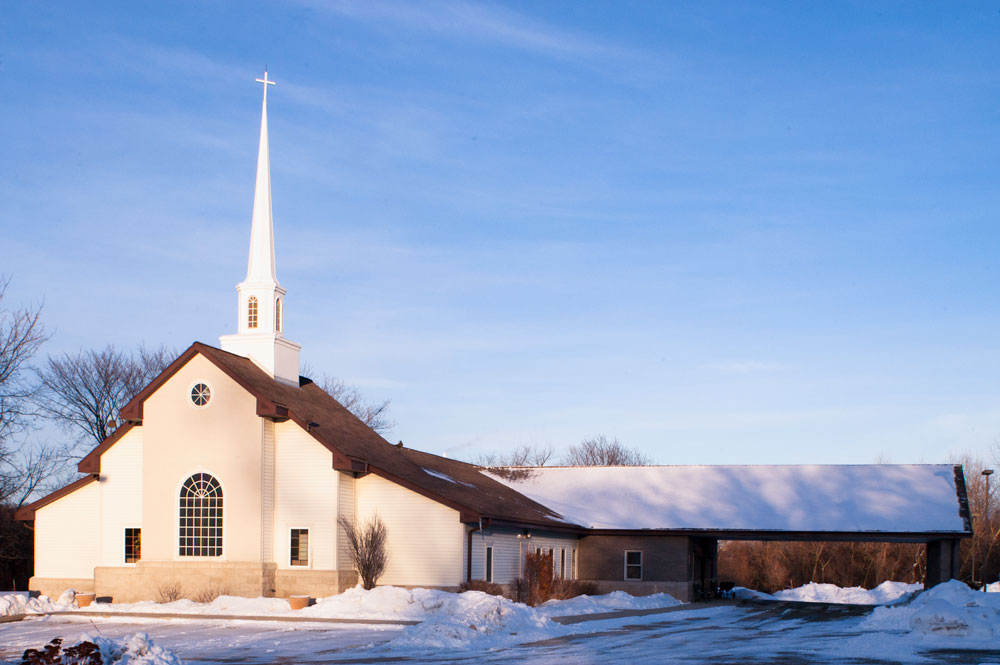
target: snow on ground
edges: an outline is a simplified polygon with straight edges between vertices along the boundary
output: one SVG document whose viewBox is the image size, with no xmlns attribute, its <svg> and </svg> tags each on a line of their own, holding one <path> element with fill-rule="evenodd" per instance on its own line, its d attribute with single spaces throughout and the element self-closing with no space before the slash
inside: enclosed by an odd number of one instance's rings
<svg viewBox="0 0 1000 665">
<path fill-rule="evenodd" d="M 35 598 L 31 598 L 28 592 L 7 592 L 0 595 L 0 616 L 7 616 L 19 614 L 33 614 L 72 609 L 75 593 L 71 590 L 66 590 L 55 603 L 45 595 Z"/>
<path fill-rule="evenodd" d="M 810 583 L 797 588 L 782 590 L 773 594 L 769 594 L 740 587 L 734 589 L 737 599 L 746 600 L 777 600 L 842 604 L 875 605 L 883 605 L 905 600 L 923 588 L 921 584 L 911 584 L 899 582 L 887 581 L 870 590 L 859 587 L 841 587 L 831 584 Z"/>
<path fill-rule="evenodd" d="M 842 588 L 832 584 L 824 584 L 812 583 L 793 589 L 782 590 L 775 593 L 774 597 L 780 600 L 785 600 L 849 604 L 884 605 L 907 597 L 923 588 L 922 584 L 910 584 L 898 582 L 887 581 L 870 590 L 859 587 Z"/>
<path fill-rule="evenodd" d="M 608 594 L 596 596 L 583 595 L 567 600 L 551 600 L 539 606 L 538 610 L 547 616 L 571 616 L 609 612 L 619 610 L 636 610 L 673 607 L 682 603 L 666 593 L 660 593 L 644 596 L 634 596 L 622 591 L 615 591 Z"/>
<path fill-rule="evenodd" d="M 183 661 L 174 653 L 155 644 L 147 633 L 136 633 L 119 639 L 109 638 L 87 634 L 81 635 L 80 642 L 92 642 L 98 646 L 104 665 L 183 665 Z"/>
<path fill-rule="evenodd" d="M 877 608 L 865 622 L 864 627 L 871 630 L 884 631 L 888 630 L 899 631 L 920 635 L 988 637 L 1000 637 L 1000 596 L 973 590 L 962 582 L 952 580 L 916 595 L 910 602 L 895 606 Z"/>
</svg>

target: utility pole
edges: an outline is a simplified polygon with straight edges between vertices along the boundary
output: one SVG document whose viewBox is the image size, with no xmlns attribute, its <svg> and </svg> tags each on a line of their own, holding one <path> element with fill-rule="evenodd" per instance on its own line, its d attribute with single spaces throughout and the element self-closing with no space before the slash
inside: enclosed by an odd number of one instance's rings
<svg viewBox="0 0 1000 665">
<path fill-rule="evenodd" d="M 984 520 L 987 538 L 987 559 L 983 564 L 983 571 L 985 574 L 985 567 L 988 561 L 988 555 L 992 541 L 992 531 L 989 514 L 990 504 L 990 477 L 993 473 L 993 469 L 987 469 L 982 471 L 982 475 L 985 476 L 985 487 L 986 493 L 984 513 Z M 983 580 L 983 591 L 986 592 L 989 584 L 988 580 Z"/>
</svg>

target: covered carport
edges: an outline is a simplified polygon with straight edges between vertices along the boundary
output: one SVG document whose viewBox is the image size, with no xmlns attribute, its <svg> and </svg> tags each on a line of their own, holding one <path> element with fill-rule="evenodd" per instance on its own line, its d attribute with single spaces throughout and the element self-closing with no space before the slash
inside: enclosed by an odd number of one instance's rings
<svg viewBox="0 0 1000 665">
<path fill-rule="evenodd" d="M 972 535 L 963 471 L 961 465 L 728 465 L 724 466 L 542 467 L 503 482 L 561 515 L 565 522 L 583 527 L 580 545 L 579 578 L 598 581 L 604 589 L 619 588 L 636 594 L 662 590 L 693 599 L 716 585 L 719 540 L 832 541 L 926 543 L 926 586 L 931 586 L 959 575 L 959 541 Z"/>
</svg>

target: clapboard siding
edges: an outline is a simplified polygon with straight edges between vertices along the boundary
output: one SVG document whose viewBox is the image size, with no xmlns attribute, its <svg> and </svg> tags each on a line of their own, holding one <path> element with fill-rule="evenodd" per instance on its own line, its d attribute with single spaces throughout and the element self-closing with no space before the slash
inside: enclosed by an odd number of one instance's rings
<svg viewBox="0 0 1000 665">
<path fill-rule="evenodd" d="M 102 537 L 100 566 L 124 566 L 124 528 L 129 527 L 141 527 L 142 517 L 142 429 L 135 426 L 101 456 L 101 475 L 99 485 L 101 525 Z"/>
<path fill-rule="evenodd" d="M 362 526 L 377 513 L 388 529 L 389 559 L 386 571 L 378 583 L 387 585 L 458 586 L 463 580 L 464 565 L 462 559 L 465 526 L 459 521 L 459 512 L 377 476 L 370 474 L 356 480 L 357 519 Z"/>
<path fill-rule="evenodd" d="M 38 509 L 35 515 L 35 576 L 45 578 L 93 578 L 95 567 L 100 561 L 101 538 L 94 537 L 100 526 L 100 483 L 92 482 L 50 504 Z"/>
<path fill-rule="evenodd" d="M 344 516 L 350 523 L 354 525 L 356 508 L 355 495 L 355 480 L 352 474 L 340 471 L 338 479 L 338 516 Z M 353 569 L 352 555 L 346 533 L 343 528 L 337 525 L 337 565 L 339 570 L 349 570 Z"/>
<path fill-rule="evenodd" d="M 472 538 L 472 579 L 485 579 L 485 560 L 487 547 L 493 547 L 493 582 L 506 585 L 522 575 L 522 562 L 524 555 L 538 547 L 553 550 L 554 574 L 561 577 L 561 550 L 566 549 L 566 578 L 571 579 L 575 578 L 575 570 L 572 562 L 576 560 L 576 551 L 578 542 L 577 537 L 535 533 L 529 538 L 518 537 L 521 531 L 486 530 L 474 532 Z"/>
<path fill-rule="evenodd" d="M 310 568 L 316 570 L 336 570 L 336 545 L 335 528 L 339 473 L 333 469 L 330 452 L 292 421 L 275 424 L 275 459 L 274 544 L 275 560 L 279 568 L 302 569 L 289 564 L 290 528 L 308 528 L 310 543 Z"/>
<path fill-rule="evenodd" d="M 261 530 L 262 540 L 261 544 L 262 562 L 275 562 L 274 523 L 274 495 L 275 473 L 275 423 L 268 419 L 262 419 L 263 432 L 262 441 L 262 458 L 261 462 L 262 482 L 261 495 L 262 501 L 261 512 L 262 526 Z"/>
</svg>

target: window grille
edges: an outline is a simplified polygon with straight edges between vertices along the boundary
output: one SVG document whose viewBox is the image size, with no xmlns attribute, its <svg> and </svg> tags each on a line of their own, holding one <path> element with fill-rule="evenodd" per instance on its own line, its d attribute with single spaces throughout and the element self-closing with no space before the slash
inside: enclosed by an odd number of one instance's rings
<svg viewBox="0 0 1000 665">
<path fill-rule="evenodd" d="M 255 329 L 258 327 L 258 299 L 254 296 L 250 296 L 248 303 L 248 328 Z"/>
<path fill-rule="evenodd" d="M 275 312 L 276 332 L 282 332 L 282 302 L 281 298 L 277 298 L 275 304 Z"/>
<path fill-rule="evenodd" d="M 625 580 L 642 580 L 642 551 L 625 551 Z"/>
<path fill-rule="evenodd" d="M 129 564 L 137 563 L 141 558 L 141 528 L 125 528 L 124 533 L 124 563 Z"/>
<path fill-rule="evenodd" d="M 309 546 L 309 529 L 291 529 L 290 544 L 290 565 L 295 566 L 308 566 Z"/>
<path fill-rule="evenodd" d="M 205 473 L 196 473 L 185 481 L 180 492 L 179 503 L 179 536 L 178 555 L 183 556 L 192 556 L 213 557 L 222 555 L 223 501 L 221 486 L 215 478 Z"/>
</svg>

